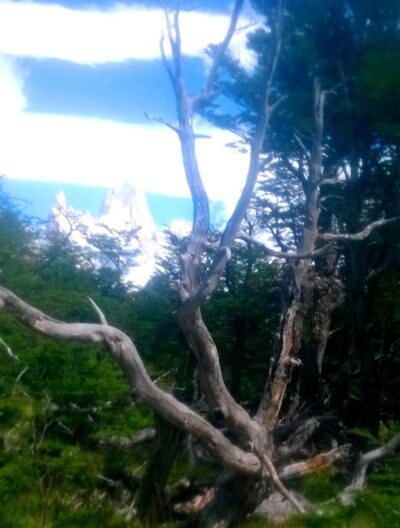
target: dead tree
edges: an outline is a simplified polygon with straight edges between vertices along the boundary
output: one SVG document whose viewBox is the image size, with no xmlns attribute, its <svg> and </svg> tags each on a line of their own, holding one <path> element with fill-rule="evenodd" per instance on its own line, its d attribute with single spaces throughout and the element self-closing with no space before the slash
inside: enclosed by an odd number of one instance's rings
<svg viewBox="0 0 400 528">
<path fill-rule="evenodd" d="M 226 434 L 173 395 L 161 389 L 151 379 L 132 340 L 121 331 L 105 324 L 65 323 L 52 318 L 26 303 L 7 289 L 0 287 L 0 307 L 10 312 L 36 332 L 58 339 L 102 343 L 124 372 L 130 385 L 144 402 L 165 422 L 198 440 L 218 464 L 232 472 L 221 478 L 201 513 L 200 520 L 203 526 L 222 528 L 229 525 L 237 518 L 253 511 L 268 492 L 276 488 L 287 497 L 298 510 L 303 510 L 282 481 L 331 465 L 346 454 L 346 448 L 339 447 L 305 460 L 293 461 L 315 430 L 315 423 L 294 425 L 281 444 L 274 445 L 273 433 L 278 425 L 291 371 L 297 364 L 304 318 L 304 298 L 310 266 L 313 258 L 322 254 L 333 244 L 347 243 L 366 237 L 389 221 L 382 220 L 353 235 L 318 234 L 319 188 L 325 183 L 322 152 L 324 106 L 327 93 L 316 78 L 314 85 L 314 134 L 311 150 L 305 152 L 309 161 L 308 176 L 304 184 L 306 200 L 302 243 L 297 253 L 278 252 L 246 236 L 240 231 L 262 164 L 262 151 L 271 116 L 282 100 L 273 98 L 272 85 L 281 50 L 283 18 L 283 0 L 277 0 L 275 19 L 269 21 L 274 41 L 263 81 L 263 88 L 254 135 L 250 143 L 250 157 L 246 181 L 236 207 L 221 236 L 210 267 L 204 271 L 202 264 L 210 229 L 209 203 L 197 162 L 195 145 L 197 137 L 192 118 L 200 105 L 216 97 L 216 80 L 221 61 L 235 30 L 243 0 L 236 0 L 227 34 L 218 48 L 205 86 L 198 96 L 189 95 L 185 87 L 183 75 L 179 12 L 166 13 L 167 36 L 173 59 L 168 61 L 162 38 L 161 53 L 176 96 L 178 118 L 176 124 L 165 123 L 177 134 L 180 143 L 184 168 L 193 203 L 193 226 L 181 258 L 181 275 L 177 285 L 180 302 L 178 323 L 196 360 L 201 388 L 211 417 L 217 416 L 223 423 Z M 202 317 L 201 306 L 216 288 L 231 254 L 231 247 L 239 237 L 257 245 L 268 254 L 293 261 L 293 284 L 290 300 L 283 318 L 280 352 L 270 380 L 265 388 L 257 413 L 252 415 L 234 399 L 225 384 L 220 365 L 217 347 Z M 161 497 L 168 474 L 168 469 L 162 473 L 161 487 L 149 486 Z M 142 485 L 140 505 L 149 504 L 147 492 Z M 159 515 L 159 504 L 155 513 L 148 516 L 154 523 Z M 177 438 L 171 433 L 171 444 L 177 445 Z M 156 449 L 155 459 L 159 460 L 159 453 Z"/>
</svg>

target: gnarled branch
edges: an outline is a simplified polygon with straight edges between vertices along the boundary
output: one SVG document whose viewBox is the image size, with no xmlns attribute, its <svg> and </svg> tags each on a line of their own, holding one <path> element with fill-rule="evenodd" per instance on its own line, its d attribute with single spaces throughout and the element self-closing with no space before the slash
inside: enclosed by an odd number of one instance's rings
<svg viewBox="0 0 400 528">
<path fill-rule="evenodd" d="M 382 459 L 394 454 L 394 452 L 400 445 L 400 433 L 396 433 L 385 445 L 360 455 L 355 466 L 354 472 L 351 484 L 346 488 L 345 492 L 360 490 L 365 487 L 367 478 L 367 471 L 370 465 Z"/>
<path fill-rule="evenodd" d="M 335 448 L 328 452 L 319 454 L 312 458 L 305 461 L 297 462 L 284 467 L 279 472 L 280 479 L 287 479 L 311 473 L 326 468 L 348 456 L 349 446 L 345 445 Z"/>
<path fill-rule="evenodd" d="M 364 229 L 357 233 L 350 234 L 332 233 L 328 233 L 320 234 L 318 238 L 326 242 L 344 243 L 359 242 L 364 240 L 370 236 L 374 232 L 380 229 L 400 222 L 400 217 L 394 217 L 396 218 L 385 219 L 381 219 L 373 222 L 366 226 Z"/>
<path fill-rule="evenodd" d="M 128 437 L 115 436 L 105 437 L 99 439 L 98 444 L 101 448 L 108 450 L 116 450 L 125 452 L 129 452 L 137 445 L 154 439 L 156 435 L 156 430 L 153 428 L 145 428 Z"/>
<path fill-rule="evenodd" d="M 290 259 L 311 259 L 325 254 L 328 250 L 332 248 L 331 244 L 327 244 L 320 248 L 315 250 L 306 252 L 290 253 L 278 251 L 268 247 L 262 242 L 246 234 L 247 233 L 240 232 L 238 238 L 239 238 L 259 248 L 268 256 L 279 258 Z"/>
<path fill-rule="evenodd" d="M 111 326 L 85 323 L 67 323 L 51 318 L 39 310 L 29 305 L 7 289 L 0 287 L 0 305 L 36 332 L 62 340 L 77 340 L 104 344 L 125 374 L 131 387 L 135 389 L 142 400 L 167 421 L 197 438 L 206 448 L 212 452 L 218 462 L 239 472 L 255 475 L 260 473 L 260 463 L 255 455 L 244 451 L 231 443 L 223 434 L 204 419 L 174 397 L 160 389 L 150 378 L 132 340 L 123 332 Z"/>
</svg>

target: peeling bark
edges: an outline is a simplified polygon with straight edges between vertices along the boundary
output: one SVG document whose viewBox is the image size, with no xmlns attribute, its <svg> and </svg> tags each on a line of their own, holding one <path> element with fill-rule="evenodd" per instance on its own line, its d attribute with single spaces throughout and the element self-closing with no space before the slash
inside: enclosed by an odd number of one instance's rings
<svg viewBox="0 0 400 528">
<path fill-rule="evenodd" d="M 298 364 L 298 354 L 301 344 L 301 338 L 305 314 L 305 303 L 306 291 L 310 286 L 308 279 L 310 266 L 309 259 L 295 261 L 293 265 L 293 278 L 291 292 L 287 308 L 282 322 L 280 351 L 270 385 L 266 388 L 257 413 L 258 420 L 271 430 L 276 427 L 286 391 L 293 367 Z M 303 237 L 299 253 L 313 255 L 318 237 L 318 220 L 320 212 L 319 193 L 319 184 L 322 172 L 322 144 L 324 117 L 325 92 L 321 90 L 318 80 L 314 81 L 314 135 L 311 149 L 307 156 L 309 160 L 308 179 L 304 184 L 305 198 L 305 217 L 303 229 Z"/>
</svg>

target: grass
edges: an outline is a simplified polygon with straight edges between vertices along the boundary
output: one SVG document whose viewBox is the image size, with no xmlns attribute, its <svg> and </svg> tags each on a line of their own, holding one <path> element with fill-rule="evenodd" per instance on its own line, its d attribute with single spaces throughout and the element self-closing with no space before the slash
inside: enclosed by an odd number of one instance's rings
<svg viewBox="0 0 400 528">
<path fill-rule="evenodd" d="M 294 515 L 281 522 L 268 521 L 262 517 L 255 515 L 238 524 L 239 528 L 400 528 L 400 460 L 394 460 L 381 465 L 371 472 L 368 489 L 355 498 L 355 504 L 350 507 L 344 507 L 335 499 L 339 490 L 339 485 L 329 473 L 322 473 L 309 476 L 297 483 L 297 488 L 309 499 L 315 502 L 326 501 L 321 504 L 319 513 L 300 515 Z"/>
</svg>

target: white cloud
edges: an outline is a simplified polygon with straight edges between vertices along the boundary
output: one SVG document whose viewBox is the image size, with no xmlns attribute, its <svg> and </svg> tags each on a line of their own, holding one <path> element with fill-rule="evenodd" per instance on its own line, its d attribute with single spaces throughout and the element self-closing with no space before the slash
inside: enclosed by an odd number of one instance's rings
<svg viewBox="0 0 400 528">
<path fill-rule="evenodd" d="M 129 59 L 149 60 L 160 58 L 159 42 L 164 23 L 163 11 L 159 9 L 150 9 L 140 5 L 132 6 L 118 4 L 107 10 L 100 11 L 94 8 L 80 9 L 72 9 L 54 4 L 43 4 L 23 1 L 16 2 L 0 0 L 0 53 L 39 58 L 52 58 L 84 64 L 96 64 L 125 61 Z M 204 48 L 210 43 L 219 43 L 225 34 L 229 21 L 229 15 L 207 12 L 190 11 L 180 13 L 183 53 L 192 56 L 202 56 Z M 261 22 L 248 8 L 240 20 L 240 26 L 248 28 L 240 32 L 233 39 L 232 48 L 245 64 L 252 62 L 252 54 L 244 47 L 249 24 Z"/>
<path fill-rule="evenodd" d="M 0 55 L 0 117 L 3 122 L 4 127 L 4 120 L 8 123 L 27 106 L 27 102 L 23 92 L 23 77 L 22 73 L 18 68 L 14 59 Z"/>
<path fill-rule="evenodd" d="M 105 120 L 23 112 L 27 104 L 23 91 L 23 76 L 16 66 L 15 56 L 51 57 L 84 63 L 92 63 L 133 58 L 149 59 L 159 56 L 160 10 L 117 6 L 108 12 L 70 10 L 60 6 L 21 2 L 0 1 L 0 51 L 10 55 L 0 57 L 0 173 L 11 178 L 78 183 L 93 185 L 114 186 L 124 181 L 131 181 L 143 190 L 174 196 L 189 196 L 183 170 L 178 140 L 174 133 L 164 127 L 151 125 L 131 125 Z M 199 122 L 198 132 L 211 135 L 213 139 L 202 139 L 197 142 L 198 157 L 203 178 L 210 198 L 224 201 L 228 213 L 232 210 L 243 185 L 247 167 L 247 157 L 224 146 L 237 138 L 232 134 Z M 219 42 L 229 20 L 223 15 L 190 12 L 182 14 L 183 21 L 182 30 L 187 54 L 197 55 L 209 41 Z"/>
<path fill-rule="evenodd" d="M 173 219 L 172 219 L 168 227 L 171 232 L 180 237 L 183 237 L 188 236 L 191 231 L 192 227 L 192 222 L 191 222 L 186 219 L 182 218 L 175 218 Z"/>
<path fill-rule="evenodd" d="M 130 125 L 104 120 L 39 114 L 21 113 L 5 128 L 0 122 L 0 172 L 11 178 L 47 181 L 58 181 L 96 185 L 113 186 L 124 181 L 132 181 L 142 190 L 175 196 L 187 196 L 188 192 L 183 170 L 178 139 L 169 129 L 160 126 L 142 125 Z M 212 135 L 212 139 L 198 140 L 198 156 L 206 187 L 211 198 L 224 200 L 238 193 L 243 183 L 247 161 L 245 156 L 224 146 L 235 138 L 231 133 L 208 127 L 201 131 Z"/>
</svg>

